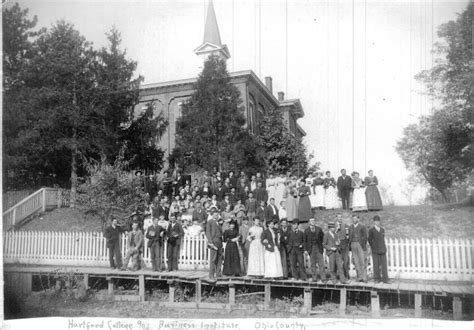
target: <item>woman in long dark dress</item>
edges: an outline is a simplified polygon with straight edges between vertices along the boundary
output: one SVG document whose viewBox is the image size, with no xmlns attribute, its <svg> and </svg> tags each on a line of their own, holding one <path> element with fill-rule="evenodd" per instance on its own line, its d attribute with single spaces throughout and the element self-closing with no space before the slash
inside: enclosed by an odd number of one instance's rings
<svg viewBox="0 0 474 330">
<path fill-rule="evenodd" d="M 229 224 L 229 229 L 224 232 L 223 237 L 226 243 L 224 259 L 223 274 L 229 276 L 241 276 L 240 259 L 238 247 L 238 243 L 240 239 L 240 237 L 236 222 L 233 219 Z"/>
<path fill-rule="evenodd" d="M 311 217 L 312 219 L 312 211 L 309 197 L 311 193 L 311 191 L 309 187 L 305 185 L 305 181 L 302 179 L 299 183 L 298 194 L 299 198 L 298 203 L 298 216 L 300 223 L 308 222 Z"/>
<path fill-rule="evenodd" d="M 373 175 L 373 171 L 371 170 L 368 172 L 369 176 L 365 177 L 364 183 L 366 187 L 367 187 L 365 191 L 367 206 L 368 211 L 375 210 L 382 210 L 383 208 L 381 197 L 379 191 L 377 187 L 378 183 L 378 181 L 377 177 Z"/>
</svg>

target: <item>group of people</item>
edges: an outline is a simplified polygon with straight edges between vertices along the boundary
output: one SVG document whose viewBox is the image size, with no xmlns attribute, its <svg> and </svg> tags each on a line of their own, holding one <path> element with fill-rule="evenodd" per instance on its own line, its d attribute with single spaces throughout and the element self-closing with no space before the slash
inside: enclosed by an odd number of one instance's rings
<svg viewBox="0 0 474 330">
<path fill-rule="evenodd" d="M 204 225 L 204 230 L 210 252 L 209 279 L 214 280 L 222 275 L 231 276 L 249 276 L 278 279 L 308 280 L 303 253 L 307 252 L 310 258 L 311 276 L 313 281 L 327 282 L 325 259 L 324 254 L 328 259 L 328 269 L 330 277 L 333 282 L 349 283 L 349 251 L 352 251 L 352 260 L 356 269 L 357 281 L 367 282 L 368 244 L 372 253 L 374 280 L 388 283 L 385 232 L 378 215 L 373 217 L 373 225 L 369 230 L 360 222 L 357 214 L 352 214 L 352 225 L 347 224 L 347 215 L 338 214 L 335 222 L 328 222 L 326 233 L 312 217 L 307 228 L 301 226 L 298 218 L 291 220 L 291 227 L 287 218 L 267 220 L 263 226 L 259 217 L 255 216 L 250 225 L 248 216 L 243 217 L 241 226 L 234 219 L 229 222 L 227 229 L 224 229 L 224 221 L 217 209 L 212 208 L 211 217 Z M 162 271 L 162 251 L 166 240 L 168 255 L 168 271 L 178 270 L 178 260 L 181 240 L 185 232 L 173 214 L 168 224 L 162 217 L 153 219 L 153 224 L 146 229 L 146 233 L 153 271 Z M 144 236 L 138 221 L 134 221 L 131 229 L 127 234 L 127 251 L 123 265 L 120 250 L 120 235 L 123 231 L 117 223 L 117 219 L 113 219 L 111 225 L 105 229 L 104 235 L 107 240 L 111 268 L 125 270 L 132 258 L 132 270 L 139 270 L 142 264 L 141 256 L 144 248 Z"/>
<path fill-rule="evenodd" d="M 211 217 L 210 212 L 211 208 L 216 208 L 224 219 L 227 227 L 229 221 L 233 219 L 240 225 L 244 216 L 248 216 L 250 223 L 256 215 L 265 222 L 274 218 L 280 219 L 284 218 L 291 219 L 298 218 L 301 223 L 306 223 L 313 217 L 316 210 L 344 208 L 344 210 L 361 211 L 374 211 L 382 209 L 382 203 L 378 187 L 378 180 L 371 169 L 363 181 L 357 172 L 353 172 L 351 176 L 346 174 L 346 170 L 342 169 L 337 181 L 331 176 L 331 171 L 326 171 L 324 179 L 321 172 L 312 173 L 300 178 L 287 174 L 282 173 L 277 176 L 270 174 L 266 179 L 261 172 L 249 177 L 243 172 L 237 177 L 232 170 L 224 177 L 219 171 L 211 175 L 207 172 L 192 181 L 190 176 L 183 175 L 178 172 L 175 177 L 166 176 L 158 182 L 154 176 L 148 177 L 140 177 L 147 193 L 147 199 L 134 215 L 142 223 L 148 214 L 157 219 L 163 214 L 166 221 L 172 215 L 182 218 L 183 226 L 188 227 L 196 218 L 201 225 Z"/>
</svg>

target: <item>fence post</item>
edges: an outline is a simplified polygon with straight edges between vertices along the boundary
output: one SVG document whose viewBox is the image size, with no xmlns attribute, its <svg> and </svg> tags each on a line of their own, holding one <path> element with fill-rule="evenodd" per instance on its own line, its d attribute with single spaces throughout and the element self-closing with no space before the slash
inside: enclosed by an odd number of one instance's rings
<svg viewBox="0 0 474 330">
<path fill-rule="evenodd" d="M 61 188 L 58 188 L 57 191 L 57 208 L 61 208 L 62 204 L 62 198 L 61 200 L 62 195 L 61 192 Z"/>
<path fill-rule="evenodd" d="M 42 188 L 42 212 L 45 212 L 46 210 L 46 189 L 44 188 Z"/>
<path fill-rule="evenodd" d="M 15 228 L 14 227 L 16 223 L 16 212 L 17 210 L 16 206 L 13 210 L 13 215 L 12 219 L 11 228 Z M 8 229 L 10 229 L 9 227 Z"/>
</svg>

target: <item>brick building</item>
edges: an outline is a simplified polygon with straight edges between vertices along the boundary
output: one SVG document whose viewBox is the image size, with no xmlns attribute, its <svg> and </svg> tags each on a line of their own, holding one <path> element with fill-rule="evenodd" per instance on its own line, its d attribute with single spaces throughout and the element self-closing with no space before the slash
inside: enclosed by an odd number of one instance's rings
<svg viewBox="0 0 474 330">
<path fill-rule="evenodd" d="M 303 129 L 298 125 L 297 120 L 305 115 L 299 99 L 284 99 L 284 92 L 278 92 L 278 98 L 274 96 L 272 86 L 272 77 L 266 77 L 264 84 L 252 70 L 244 70 L 246 71 L 230 72 L 231 82 L 239 89 L 247 123 L 247 127 L 256 134 L 258 119 L 269 109 L 279 109 L 282 113 L 284 121 L 291 133 L 301 139 L 306 135 Z M 198 78 L 192 78 L 159 83 L 145 84 L 140 87 L 140 102 L 137 106 L 136 111 L 141 111 L 147 102 L 154 101 L 157 112 L 164 112 L 164 117 L 168 120 L 169 124 L 166 132 L 159 142 L 160 147 L 165 151 L 165 160 L 176 145 L 176 123 L 181 114 L 181 106 L 194 92 L 194 85 Z M 221 42 L 217 21 L 212 1 L 210 1 L 207 12 L 203 43 L 193 51 L 204 60 L 212 53 L 226 59 L 230 58 L 230 53 L 226 45 Z"/>
</svg>

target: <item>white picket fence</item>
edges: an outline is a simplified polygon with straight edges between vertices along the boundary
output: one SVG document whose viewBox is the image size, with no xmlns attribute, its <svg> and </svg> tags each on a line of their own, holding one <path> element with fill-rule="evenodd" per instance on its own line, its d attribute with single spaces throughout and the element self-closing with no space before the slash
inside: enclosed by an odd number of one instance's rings
<svg viewBox="0 0 474 330">
<path fill-rule="evenodd" d="M 61 189 L 51 188 L 42 188 L 26 197 L 4 212 L 3 213 L 3 226 L 4 232 L 13 229 L 17 225 L 30 216 L 39 211 L 46 211 L 47 208 L 54 207 L 61 207 L 69 203 L 66 198 L 62 198 L 63 194 Z"/>
<path fill-rule="evenodd" d="M 474 240 L 403 239 L 395 239 L 387 238 L 388 256 L 388 269 L 390 278 L 397 279 L 412 279 L 458 281 L 474 281 L 474 268 L 473 256 Z M 3 238 L 4 263 L 13 263 L 47 265 L 92 266 L 108 266 L 108 250 L 102 233 L 60 232 L 41 232 L 11 231 L 5 233 Z M 185 235 L 182 241 L 179 263 L 179 269 L 196 270 L 208 270 L 209 260 L 206 237 L 202 234 L 198 236 Z M 150 255 L 147 248 L 144 252 L 144 259 L 147 265 L 150 266 Z M 125 255 L 126 237 L 122 235 L 122 255 Z M 368 259 L 368 269 L 370 274 L 372 261 L 369 254 Z M 351 263 L 351 275 L 355 276 L 355 270 Z M 306 256 L 306 265 L 309 269 L 309 258 Z M 164 251 L 164 261 L 166 264 L 166 245 Z"/>
</svg>

